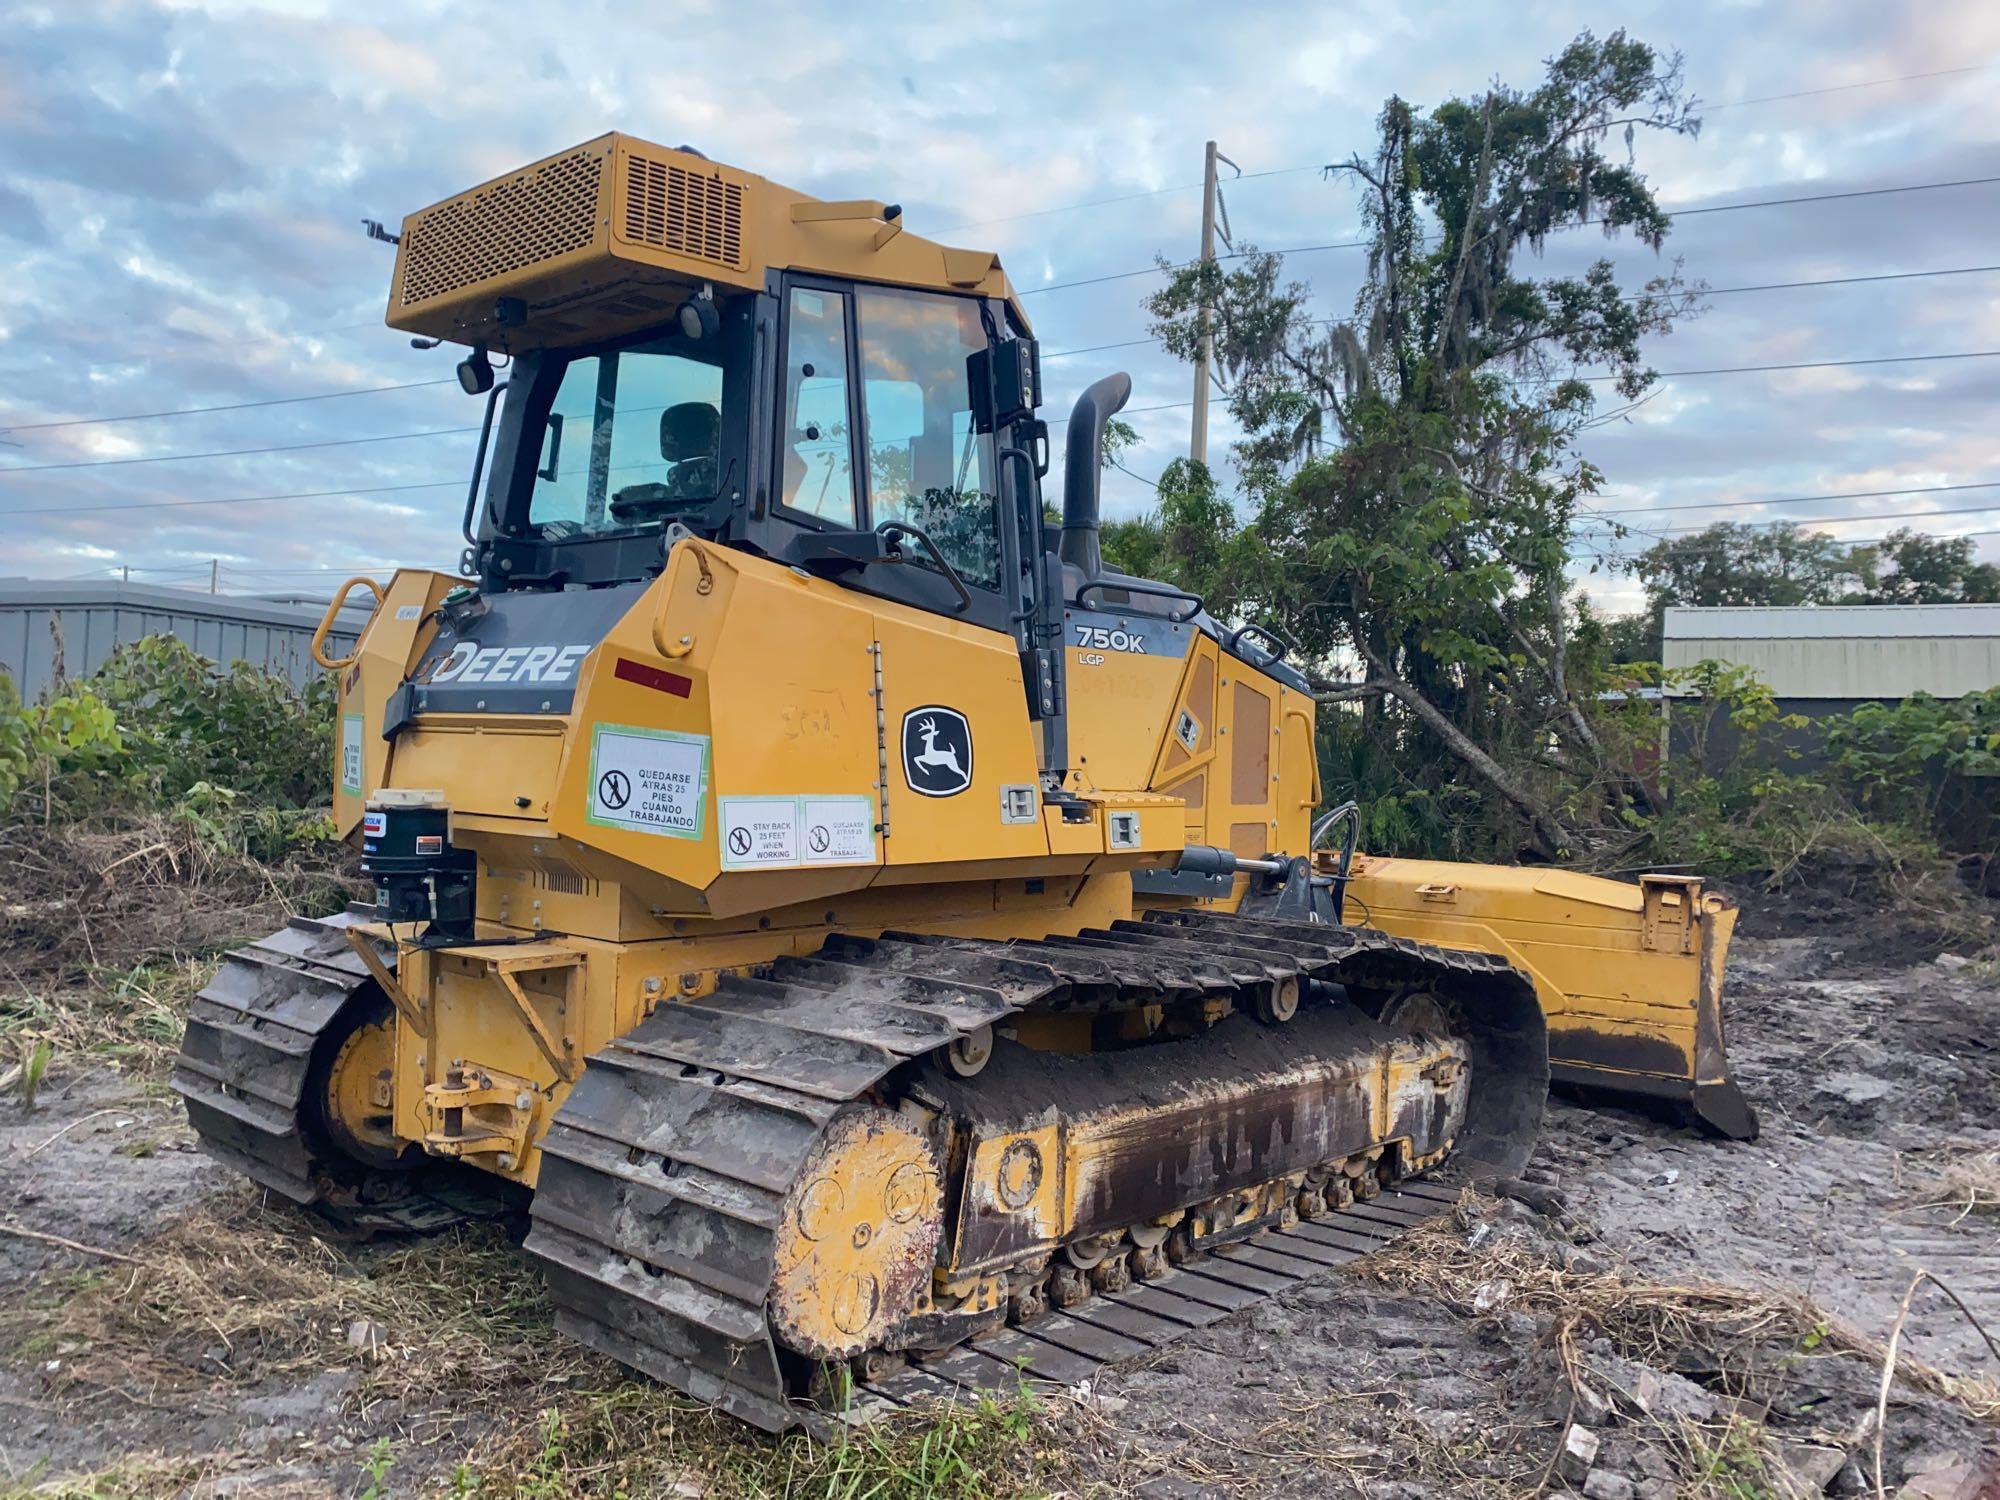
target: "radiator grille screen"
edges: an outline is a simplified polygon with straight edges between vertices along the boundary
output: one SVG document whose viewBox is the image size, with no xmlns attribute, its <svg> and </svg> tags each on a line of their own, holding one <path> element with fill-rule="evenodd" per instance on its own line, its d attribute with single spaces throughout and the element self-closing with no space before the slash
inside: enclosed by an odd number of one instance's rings
<svg viewBox="0 0 2000 1500">
<path fill-rule="evenodd" d="M 399 302 L 406 307 L 588 247 L 592 243 L 603 159 L 601 150 L 579 150 L 430 211 L 408 234 L 403 249 L 404 273 Z"/>
<path fill-rule="evenodd" d="M 735 268 L 742 267 L 743 187 L 716 176 L 699 175 L 672 164 L 632 153 L 627 159 L 626 194 L 623 237 L 628 241 Z"/>
</svg>

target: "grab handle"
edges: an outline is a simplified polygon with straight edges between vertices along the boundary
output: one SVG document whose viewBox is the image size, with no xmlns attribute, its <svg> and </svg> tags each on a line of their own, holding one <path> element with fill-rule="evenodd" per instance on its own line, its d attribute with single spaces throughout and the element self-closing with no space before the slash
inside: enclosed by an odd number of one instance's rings
<svg viewBox="0 0 2000 1500">
<path fill-rule="evenodd" d="M 371 578 L 357 575 L 343 583 L 333 597 L 311 640 L 310 649 L 312 657 L 317 664 L 328 670 L 341 670 L 352 664 L 359 654 L 359 639 L 358 634 L 354 651 L 344 658 L 332 659 L 325 654 L 324 645 L 325 639 L 336 618 L 344 606 L 348 595 L 357 585 L 366 586 L 374 596 L 374 605 L 370 612 L 370 620 L 385 600 L 384 589 Z"/>
</svg>

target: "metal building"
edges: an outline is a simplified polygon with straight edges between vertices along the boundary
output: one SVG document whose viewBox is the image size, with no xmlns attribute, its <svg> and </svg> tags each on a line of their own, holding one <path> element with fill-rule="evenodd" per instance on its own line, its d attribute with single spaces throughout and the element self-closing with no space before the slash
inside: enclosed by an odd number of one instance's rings
<svg viewBox="0 0 2000 1500">
<path fill-rule="evenodd" d="M 0 578 L 0 670 L 11 676 L 24 701 L 33 702 L 48 688 L 59 651 L 65 675 L 77 678 L 97 669 L 116 648 L 153 634 L 172 634 L 221 666 L 241 660 L 284 675 L 301 685 L 322 671 L 310 658 L 309 642 L 324 612 L 324 605 L 285 602 L 120 582 L 62 582 Z M 329 654 L 346 654 L 366 620 L 366 609 L 345 609 L 328 637 Z"/>
<path fill-rule="evenodd" d="M 1811 715 L 1845 712 L 1863 701 L 1895 701 L 1920 691 L 1942 698 L 1954 698 L 2000 685 L 2000 604 L 1770 607 L 1669 607 L 1664 610 L 1662 664 L 1669 671 L 1709 659 L 1726 661 L 1754 671 L 1787 711 Z"/>
</svg>

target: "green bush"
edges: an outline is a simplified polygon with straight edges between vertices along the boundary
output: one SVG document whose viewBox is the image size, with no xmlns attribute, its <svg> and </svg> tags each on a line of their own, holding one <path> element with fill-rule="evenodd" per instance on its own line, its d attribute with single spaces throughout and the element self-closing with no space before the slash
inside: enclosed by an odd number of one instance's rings
<svg viewBox="0 0 2000 1500">
<path fill-rule="evenodd" d="M 1803 864 L 1837 864 L 1901 869 L 1941 864 L 1946 851 L 1988 851 L 2000 844 L 2000 688 L 1948 702 L 1921 693 L 1896 704 L 1863 704 L 1850 714 L 1817 721 L 1822 758 L 1810 773 L 1791 768 L 1801 757 L 1782 743 L 1783 734 L 1807 727 L 1808 720 L 1780 713 L 1769 691 L 1750 671 L 1716 661 L 1660 676 L 1679 694 L 1671 708 L 1676 749 L 1658 774 L 1659 806 L 1636 820 L 1647 856 L 1720 874 L 1765 873 L 1778 883 Z M 1727 763 L 1714 765 L 1710 739 L 1726 721 L 1736 743 Z"/>
<path fill-rule="evenodd" d="M 1954 700 L 1941 700 L 1920 692 L 1896 704 L 1865 704 L 1828 725 L 1825 745 L 1829 769 L 1859 810 L 1874 819 L 1931 830 L 1947 847 L 1963 852 L 1988 852 L 2000 845 L 2000 686 Z"/>
<path fill-rule="evenodd" d="M 297 841 L 284 831 L 295 826 L 299 837 L 311 837 L 313 818 L 287 816 L 327 804 L 336 697 L 330 677 L 300 689 L 282 676 L 240 662 L 220 670 L 173 636 L 153 636 L 122 648 L 90 677 L 62 684 L 46 702 L 26 707 L 9 681 L 0 673 L 0 817 L 31 812 L 41 821 L 126 812 L 168 812 L 230 825 L 252 820 L 228 839 L 241 848 L 253 837 L 266 846 Z"/>
<path fill-rule="evenodd" d="M 113 708 L 88 687 L 72 685 L 43 704 L 24 707 L 10 677 L 0 671 L 0 816 L 5 816 L 23 785 L 34 780 L 50 785 L 54 780 L 119 772 L 126 749 Z"/>
<path fill-rule="evenodd" d="M 220 671 L 174 636 L 148 637 L 116 652 L 89 682 L 116 714 L 129 752 L 129 770 L 158 802 L 173 803 L 199 783 L 227 788 L 254 802 L 283 807 L 308 807 L 328 802 L 336 693 L 332 676 L 316 677 L 302 690 L 278 674 L 240 662 Z"/>
</svg>

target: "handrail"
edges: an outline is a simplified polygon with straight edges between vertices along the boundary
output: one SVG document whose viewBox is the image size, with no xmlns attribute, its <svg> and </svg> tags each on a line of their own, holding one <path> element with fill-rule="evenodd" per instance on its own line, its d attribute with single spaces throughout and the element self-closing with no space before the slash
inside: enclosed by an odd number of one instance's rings
<svg viewBox="0 0 2000 1500">
<path fill-rule="evenodd" d="M 496 404 L 508 387 L 508 381 L 499 381 L 488 394 L 462 519 L 461 531 L 468 545 L 475 548 L 480 544 L 473 525 L 474 512 L 478 501 L 479 485 L 484 473 Z M 555 422 L 555 446 L 558 454 L 560 445 L 560 418 L 552 413 L 551 421 Z M 553 474 L 538 473 L 538 477 L 554 478 Z"/>
<path fill-rule="evenodd" d="M 1193 607 L 1182 613 L 1169 612 L 1166 616 L 1170 623 L 1185 623 L 1200 614 L 1205 606 L 1201 596 L 1186 590 L 1142 580 L 1098 578 L 1086 582 L 1078 587 L 1070 602 L 1078 607 L 1085 607 L 1084 595 L 1093 590 L 1117 590 L 1145 596 L 1187 600 Z M 1117 606 L 1101 604 L 1096 608 L 1108 612 L 1116 612 Z"/>
<path fill-rule="evenodd" d="M 679 659 L 691 654 L 694 646 L 694 636 L 685 633 L 672 643 L 667 638 L 667 607 L 672 599 L 672 591 L 665 580 L 666 571 L 663 567 L 661 581 L 657 586 L 661 597 L 651 619 L 651 638 L 657 653 L 665 659 Z M 694 591 L 701 596 L 709 595 L 714 587 L 714 576 L 707 557 L 699 545 L 691 545 L 688 551 L 700 576 Z M 669 558 L 674 548 L 683 540 L 692 540 L 692 535 L 676 521 L 667 528 L 664 539 Z"/>
<path fill-rule="evenodd" d="M 1357 802 L 1349 800 L 1323 814 L 1311 823 L 1308 844 L 1308 857 L 1312 858 L 1320 852 L 1320 841 L 1337 822 L 1345 826 L 1337 870 L 1332 876 L 1332 903 L 1336 923 L 1344 921 L 1344 901 L 1347 884 L 1351 879 L 1360 826 L 1360 809 Z"/>
<path fill-rule="evenodd" d="M 935 541 L 923 530 L 907 523 L 892 520 L 882 522 L 875 527 L 876 534 L 886 539 L 901 535 L 911 537 L 921 544 L 942 575 L 945 581 L 956 593 L 959 601 L 955 612 L 961 612 L 971 607 L 972 598 L 958 571 L 945 556 Z"/>
<path fill-rule="evenodd" d="M 347 580 L 337 590 L 311 639 L 310 652 L 315 662 L 324 669 L 337 671 L 352 665 L 359 653 L 359 633 L 353 652 L 344 658 L 330 659 L 324 652 L 324 639 L 344 605 L 348 594 L 358 585 L 364 585 L 374 594 L 374 604 L 363 626 L 363 632 L 385 600 L 384 589 L 370 577 L 358 575 Z"/>
<path fill-rule="evenodd" d="M 1225 649 L 1240 655 L 1241 644 L 1247 636 L 1260 636 L 1275 649 L 1269 652 L 1269 661 L 1282 662 L 1289 655 L 1297 655 L 1296 648 L 1291 642 L 1271 628 L 1254 621 L 1241 626 L 1226 636 L 1224 643 Z"/>
</svg>

